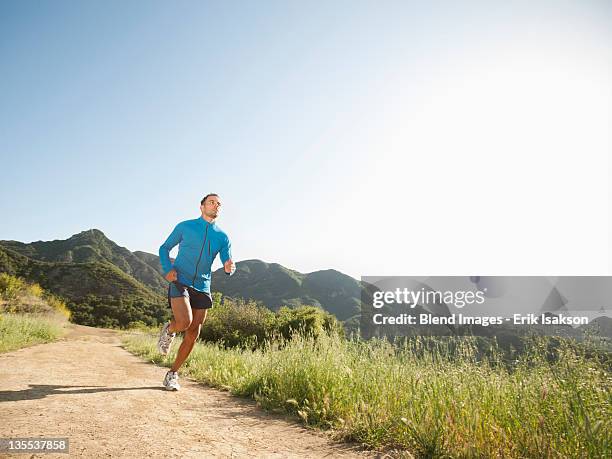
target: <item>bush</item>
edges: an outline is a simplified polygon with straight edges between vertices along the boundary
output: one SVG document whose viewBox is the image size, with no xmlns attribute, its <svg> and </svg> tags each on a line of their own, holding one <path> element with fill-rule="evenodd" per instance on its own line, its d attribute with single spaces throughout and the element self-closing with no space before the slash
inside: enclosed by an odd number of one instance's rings
<svg viewBox="0 0 612 459">
<path fill-rule="evenodd" d="M 0 273 L 0 296 L 3 300 L 8 301 L 14 301 L 23 293 L 26 288 L 26 282 L 20 278 L 15 277 L 5 273 Z"/>
<path fill-rule="evenodd" d="M 276 315 L 275 320 L 275 331 L 286 340 L 291 338 L 296 332 L 303 336 L 310 336 L 316 339 L 323 334 L 336 334 L 340 336 L 344 336 L 344 331 L 341 325 L 333 315 L 321 309 L 314 306 L 300 306 L 293 309 L 283 306 Z"/>
<path fill-rule="evenodd" d="M 214 306 L 208 313 L 206 322 L 200 334 L 202 340 L 212 342 L 222 342 L 225 348 L 236 347 L 254 349 L 261 348 L 266 342 L 279 338 L 283 341 L 288 340 L 297 335 L 316 338 L 324 334 L 336 334 L 343 336 L 343 330 L 341 325 L 334 316 L 317 307 L 309 306 L 300 306 L 293 309 L 284 306 L 276 313 L 252 300 L 233 300 L 225 297 L 222 302 L 220 295 L 215 295 L 214 300 Z"/>
<path fill-rule="evenodd" d="M 57 311 L 67 319 L 71 319 L 71 313 L 66 304 L 63 300 L 56 296 L 50 293 L 45 293 L 44 297 L 47 303 L 56 311 Z"/>
<path fill-rule="evenodd" d="M 205 325 L 202 329 L 200 336 L 201 340 L 216 342 L 223 342 L 226 347 L 242 347 L 255 348 L 261 345 L 271 333 L 274 320 L 274 313 L 253 301 L 237 300 L 230 300 L 226 298 L 221 302 L 220 297 L 216 295 L 214 306 L 208 313 Z"/>
<path fill-rule="evenodd" d="M 36 283 L 31 283 L 33 284 L 28 284 L 25 290 L 27 294 L 38 298 L 42 298 L 44 294 L 44 290 L 43 289 L 40 285 Z"/>
</svg>

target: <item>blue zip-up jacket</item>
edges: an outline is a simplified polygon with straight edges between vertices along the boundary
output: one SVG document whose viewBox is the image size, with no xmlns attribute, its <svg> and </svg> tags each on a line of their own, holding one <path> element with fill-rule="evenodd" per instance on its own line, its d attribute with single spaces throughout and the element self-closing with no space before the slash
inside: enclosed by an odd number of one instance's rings
<svg viewBox="0 0 612 459">
<path fill-rule="evenodd" d="M 178 275 L 177 280 L 182 284 L 203 292 L 210 292 L 211 266 L 216 256 L 220 253 L 222 264 L 231 258 L 231 245 L 227 234 L 214 223 L 210 223 L 200 217 L 195 219 L 184 221 L 178 224 L 167 239 L 159 248 L 159 256 L 164 276 L 172 269 L 176 270 Z M 179 244 L 178 254 L 173 265 L 169 256 L 171 249 Z"/>
</svg>

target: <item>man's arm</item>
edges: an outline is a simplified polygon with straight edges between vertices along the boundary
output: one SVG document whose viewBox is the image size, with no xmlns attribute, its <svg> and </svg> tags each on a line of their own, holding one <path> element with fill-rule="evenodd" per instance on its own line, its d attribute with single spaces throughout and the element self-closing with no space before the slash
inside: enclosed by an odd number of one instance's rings
<svg viewBox="0 0 612 459">
<path fill-rule="evenodd" d="M 170 235 L 163 244 L 159 247 L 159 256 L 162 269 L 165 278 L 172 269 L 173 269 L 171 260 L 169 255 L 171 250 L 182 240 L 182 228 L 180 222 L 174 229 Z"/>
<path fill-rule="evenodd" d="M 224 266 L 224 270 L 227 275 L 233 275 L 236 269 L 235 265 L 232 260 L 231 249 L 231 243 L 226 235 L 224 244 L 221 248 L 220 253 L 221 261 Z"/>
</svg>

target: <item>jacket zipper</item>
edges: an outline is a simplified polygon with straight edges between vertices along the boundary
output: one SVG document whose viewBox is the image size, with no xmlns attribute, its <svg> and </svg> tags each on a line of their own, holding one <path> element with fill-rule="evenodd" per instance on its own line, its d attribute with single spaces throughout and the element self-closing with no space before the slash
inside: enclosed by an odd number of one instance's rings
<svg viewBox="0 0 612 459">
<path fill-rule="evenodd" d="M 196 263 L 196 268 L 192 283 L 193 284 L 195 288 L 195 280 L 197 276 L 198 267 L 202 254 L 204 248 L 206 243 L 208 227 L 207 223 L 206 226 L 204 238 L 199 257 Z M 210 246 L 210 240 L 209 242 L 209 248 Z"/>
</svg>

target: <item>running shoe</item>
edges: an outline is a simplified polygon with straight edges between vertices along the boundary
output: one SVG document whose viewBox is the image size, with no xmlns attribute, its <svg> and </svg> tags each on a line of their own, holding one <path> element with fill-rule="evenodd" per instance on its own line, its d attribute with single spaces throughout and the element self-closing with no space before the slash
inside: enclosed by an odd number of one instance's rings
<svg viewBox="0 0 612 459">
<path fill-rule="evenodd" d="M 158 350 L 162 355 L 166 356 L 169 352 L 173 341 L 177 333 L 168 333 L 168 329 L 171 322 L 167 322 L 164 326 L 159 337 L 157 346 Z"/>
<path fill-rule="evenodd" d="M 166 390 L 173 391 L 177 391 L 181 388 L 178 382 L 178 373 L 176 372 L 168 371 L 166 374 L 163 384 L 166 389 Z"/>
</svg>

